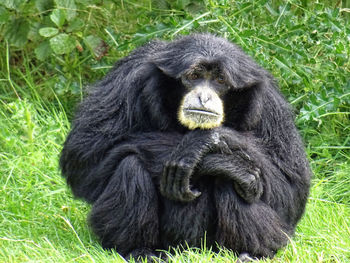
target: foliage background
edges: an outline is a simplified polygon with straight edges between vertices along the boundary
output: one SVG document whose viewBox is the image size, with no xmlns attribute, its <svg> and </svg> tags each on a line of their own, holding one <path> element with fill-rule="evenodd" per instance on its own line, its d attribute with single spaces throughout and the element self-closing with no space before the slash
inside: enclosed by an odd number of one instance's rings
<svg viewBox="0 0 350 263">
<path fill-rule="evenodd" d="M 272 262 L 350 262 L 350 50 L 349 1 L 318 1 L 296 0 L 285 1 L 179 0 L 106 0 L 102 1 L 92 0 L 5 0 L 0 3 L 0 254 L 0 262 L 84 262 L 123 261 L 114 251 L 102 251 L 96 239 L 90 232 L 85 220 L 89 207 L 78 200 L 74 200 L 59 172 L 57 162 L 62 143 L 69 129 L 69 121 L 73 115 L 75 106 L 84 97 L 85 87 L 103 77 L 117 60 L 152 38 L 172 39 L 191 32 L 211 32 L 225 37 L 238 44 L 276 77 L 282 90 L 295 109 L 296 122 L 303 136 L 314 174 L 312 191 L 306 213 L 289 245 L 278 253 Z M 235 256 L 226 249 L 215 255 L 209 250 L 188 249 L 185 253 L 174 252 L 173 262 L 231 262 Z"/>
</svg>

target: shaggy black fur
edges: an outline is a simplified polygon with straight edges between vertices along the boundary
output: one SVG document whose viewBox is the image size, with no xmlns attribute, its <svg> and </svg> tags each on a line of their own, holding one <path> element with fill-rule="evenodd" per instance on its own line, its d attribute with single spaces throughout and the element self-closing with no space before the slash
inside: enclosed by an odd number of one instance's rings
<svg viewBox="0 0 350 263">
<path fill-rule="evenodd" d="M 206 245 L 215 247 L 216 243 L 239 253 L 247 253 L 254 257 L 272 257 L 276 251 L 287 243 L 303 213 L 309 190 L 311 174 L 301 140 L 293 122 L 293 116 L 289 106 L 278 90 L 272 77 L 236 46 L 223 39 L 206 34 L 197 34 L 184 37 L 172 42 L 154 41 L 138 49 L 117 63 L 115 67 L 102 81 L 97 84 L 80 106 L 63 149 L 60 161 L 62 172 L 75 195 L 93 204 L 90 219 L 91 226 L 105 248 L 114 248 L 122 255 L 152 255 L 156 249 L 164 249 L 186 243 L 198 247 L 206 235 Z M 219 65 L 226 74 L 227 90 L 223 98 L 225 114 L 225 120 L 221 128 L 189 131 L 178 122 L 176 113 L 185 91 L 180 79 L 192 65 L 202 61 Z M 189 196 L 189 178 L 193 195 Z"/>
</svg>

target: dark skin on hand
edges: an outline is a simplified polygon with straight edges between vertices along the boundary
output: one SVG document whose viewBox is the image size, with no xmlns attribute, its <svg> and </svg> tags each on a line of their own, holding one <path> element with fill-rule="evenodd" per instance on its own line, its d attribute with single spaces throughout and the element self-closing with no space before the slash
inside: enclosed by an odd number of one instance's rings
<svg viewBox="0 0 350 263">
<path fill-rule="evenodd" d="M 163 255 L 160 250 L 167 250 L 171 247 L 200 247 L 204 242 L 215 251 L 220 245 L 238 254 L 240 261 L 273 257 L 278 249 L 286 245 L 304 211 L 309 191 L 311 174 L 301 139 L 295 126 L 291 110 L 270 74 L 258 65 L 238 47 L 224 39 L 208 34 L 192 34 L 171 42 L 153 41 L 137 49 L 128 56 L 118 62 L 106 77 L 95 84 L 79 107 L 61 154 L 60 164 L 63 174 L 76 197 L 81 198 L 92 204 L 89 222 L 93 231 L 99 238 L 103 247 L 114 249 L 124 257 L 140 259 Z"/>
</svg>

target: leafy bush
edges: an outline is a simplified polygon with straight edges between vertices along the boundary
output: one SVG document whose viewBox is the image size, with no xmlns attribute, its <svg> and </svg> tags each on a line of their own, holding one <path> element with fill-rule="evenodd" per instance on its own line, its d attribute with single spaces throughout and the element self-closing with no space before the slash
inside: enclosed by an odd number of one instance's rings
<svg viewBox="0 0 350 263">
<path fill-rule="evenodd" d="M 117 33 L 114 27 L 110 27 L 106 21 L 112 20 L 110 24 L 114 25 L 113 21 L 120 11 L 118 6 L 112 1 L 104 1 L 102 5 L 98 6 L 102 1 L 90 0 L 37 0 L 31 1 L 8 0 L 0 2 L 0 39 L 6 40 L 9 46 L 11 57 L 5 58 L 6 51 L 1 47 L 2 61 L 8 60 L 12 77 L 15 81 L 15 86 L 21 96 L 25 96 L 31 93 L 26 88 L 28 80 L 24 79 L 23 72 L 32 71 L 30 78 L 37 84 L 35 88 L 40 95 L 54 101 L 57 94 L 63 101 L 73 102 L 80 98 L 82 93 L 82 86 L 101 77 L 106 72 L 100 70 L 96 72 L 93 68 L 109 68 L 112 63 L 108 58 L 104 58 L 110 47 L 117 44 L 124 35 Z M 4 94 L 9 94 L 14 91 L 4 87 Z M 2 78 L 7 78 L 5 72 L 1 72 Z M 116 60 L 116 56 L 110 56 L 112 61 Z M 5 96 L 10 99 L 11 95 Z"/>
<path fill-rule="evenodd" d="M 4 24 L 4 34 L 9 43 L 17 47 L 24 47 L 30 41 L 39 43 L 35 49 L 36 59 L 43 60 L 54 54 L 59 55 L 68 54 L 75 49 L 79 51 L 83 51 L 82 42 L 89 48 L 90 52 L 98 58 L 102 56 L 106 53 L 106 44 L 96 35 L 85 35 L 84 32 L 86 20 L 79 17 L 75 0 L 39 0 L 31 1 L 7 0 L 0 4 L 0 23 Z M 81 1 L 77 0 L 77 4 L 84 5 L 97 1 Z"/>
</svg>

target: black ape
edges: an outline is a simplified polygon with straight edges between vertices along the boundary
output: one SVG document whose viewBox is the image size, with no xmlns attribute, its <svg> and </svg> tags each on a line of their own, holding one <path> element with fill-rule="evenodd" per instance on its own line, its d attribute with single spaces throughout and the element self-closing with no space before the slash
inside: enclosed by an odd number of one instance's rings
<svg viewBox="0 0 350 263">
<path fill-rule="evenodd" d="M 300 138 L 293 122 L 293 115 L 271 76 L 236 46 L 223 39 L 206 34 L 197 34 L 184 37 L 170 43 L 154 41 L 138 49 L 117 63 L 115 67 L 91 92 L 81 104 L 63 149 L 60 161 L 62 172 L 75 195 L 93 204 L 90 219 L 91 226 L 105 248 L 114 248 L 123 255 L 152 255 L 156 249 L 166 249 L 186 242 L 191 246 L 200 246 L 204 236 L 209 247 L 217 243 L 238 253 L 247 253 L 255 257 L 272 257 L 287 241 L 303 213 L 308 194 L 311 174 Z"/>
</svg>

